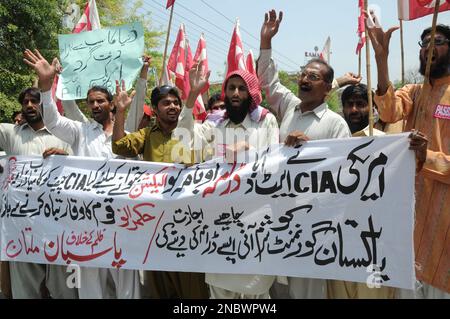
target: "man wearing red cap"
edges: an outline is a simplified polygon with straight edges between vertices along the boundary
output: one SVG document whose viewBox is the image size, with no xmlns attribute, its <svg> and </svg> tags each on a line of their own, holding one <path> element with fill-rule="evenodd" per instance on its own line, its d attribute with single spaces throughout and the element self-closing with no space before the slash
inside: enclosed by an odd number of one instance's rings
<svg viewBox="0 0 450 319">
<path fill-rule="evenodd" d="M 209 144 L 216 156 L 225 156 L 227 160 L 234 161 L 247 150 L 251 148 L 259 149 L 264 148 L 271 144 L 278 144 L 278 127 L 275 116 L 259 105 L 262 99 L 257 77 L 246 71 L 239 70 L 229 73 L 222 87 L 222 93 L 225 103 L 225 111 L 219 121 L 206 121 L 201 125 L 196 125 L 195 130 L 196 135 Z M 223 274 L 206 274 L 205 282 L 209 285 L 211 298 L 269 298 L 269 290 L 274 280 L 275 276 L 255 275 Z M 191 90 L 186 103 L 186 107 L 181 111 L 178 126 L 190 130 L 192 135 L 194 132 L 194 123 L 192 111 L 196 98 L 206 84 L 210 74 L 203 74 L 202 65 L 197 63 L 189 72 Z M 211 159 L 211 152 L 203 156 L 203 160 Z M 232 137 L 232 142 L 227 141 L 226 137 Z"/>
</svg>

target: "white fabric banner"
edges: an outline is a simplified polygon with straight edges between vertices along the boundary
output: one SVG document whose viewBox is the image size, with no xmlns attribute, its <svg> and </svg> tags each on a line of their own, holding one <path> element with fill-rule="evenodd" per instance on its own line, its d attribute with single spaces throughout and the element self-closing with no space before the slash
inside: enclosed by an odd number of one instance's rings
<svg viewBox="0 0 450 319">
<path fill-rule="evenodd" d="M 245 164 L 229 164 L 212 161 L 189 167 L 172 164 L 76 157 L 54 156 L 47 159 L 19 156 L 3 159 L 4 173 L 0 175 L 1 259 L 52 264 L 76 264 L 96 267 L 201 272 L 280 275 L 379 283 L 390 286 L 412 289 L 415 276 L 413 262 L 414 153 L 408 149 L 409 142 L 406 134 L 370 138 L 355 138 L 336 140 L 310 141 L 297 148 L 278 146 L 258 153 L 255 161 Z"/>
</svg>

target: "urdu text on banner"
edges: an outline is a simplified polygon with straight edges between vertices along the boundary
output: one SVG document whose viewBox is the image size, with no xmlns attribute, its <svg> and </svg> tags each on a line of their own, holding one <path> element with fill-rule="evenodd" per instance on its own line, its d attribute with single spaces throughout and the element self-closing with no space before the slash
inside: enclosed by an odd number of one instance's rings
<svg viewBox="0 0 450 319">
<path fill-rule="evenodd" d="M 406 134 L 389 136 L 310 141 L 297 148 L 278 146 L 259 151 L 251 163 L 231 164 L 212 161 L 188 167 L 171 164 L 78 157 L 52 156 L 48 159 L 20 156 L 3 158 L 4 172 L 0 177 L 1 260 L 9 260 L 53 264 L 77 264 L 81 266 L 176 271 L 276 275 L 347 280 L 361 282 L 369 280 L 382 281 L 384 285 L 412 289 L 414 280 L 413 223 L 415 160 Z"/>
</svg>

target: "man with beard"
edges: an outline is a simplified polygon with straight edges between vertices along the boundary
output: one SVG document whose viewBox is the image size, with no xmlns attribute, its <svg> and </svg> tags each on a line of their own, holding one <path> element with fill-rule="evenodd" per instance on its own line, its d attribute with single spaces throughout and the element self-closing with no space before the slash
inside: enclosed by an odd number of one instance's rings
<svg viewBox="0 0 450 319">
<path fill-rule="evenodd" d="M 365 84 L 348 85 L 342 93 L 341 98 L 344 118 L 348 125 L 353 136 L 369 136 L 369 109 L 367 87 Z M 373 128 L 373 135 L 384 135 L 384 132 Z M 375 107 L 373 112 L 376 112 Z"/>
<path fill-rule="evenodd" d="M 98 157 L 110 159 L 115 157 L 111 149 L 113 125 L 113 112 L 114 108 L 112 95 L 106 88 L 98 86 L 91 87 L 87 93 L 87 104 L 94 121 L 83 123 L 66 118 L 60 115 L 51 94 L 51 89 L 54 77 L 57 72 L 57 59 L 53 60 L 51 65 L 37 50 L 33 53 L 27 49 L 24 54 L 24 62 L 33 68 L 39 77 L 39 86 L 42 92 L 43 111 L 44 115 L 43 120 L 48 130 L 71 146 L 75 156 Z M 132 299 L 140 297 L 139 272 L 134 270 L 81 267 L 79 297 L 83 299 L 102 299 L 109 298 Z M 109 280 L 114 286 L 108 285 Z"/>
<path fill-rule="evenodd" d="M 22 115 L 25 122 L 21 125 L 9 124 L 0 124 L 0 148 L 4 149 L 7 155 L 42 155 L 44 152 L 49 153 L 47 149 L 52 148 L 51 153 L 66 153 L 71 151 L 70 146 L 50 133 L 43 121 L 39 107 L 41 102 L 41 94 L 38 88 L 27 88 L 19 94 L 18 100 L 22 107 Z M 68 275 L 66 272 L 66 267 L 53 265 L 45 265 L 21 262 L 9 262 L 9 275 L 4 273 L 8 270 L 5 262 L 2 266 L 2 284 L 4 292 L 8 291 L 6 281 L 10 274 L 11 282 L 12 297 L 19 299 L 36 299 L 45 298 L 49 292 L 52 298 L 77 298 L 77 291 L 66 286 L 66 279 Z M 44 292 L 48 289 L 48 293 Z"/>
<path fill-rule="evenodd" d="M 175 154 L 174 147 L 180 142 L 172 137 L 172 132 L 176 128 L 182 105 L 178 90 L 174 87 L 166 85 L 153 89 L 151 96 L 151 102 L 156 119 L 155 123 L 151 126 L 143 128 L 136 132 L 127 135 L 124 130 L 125 112 L 132 102 L 124 88 L 120 89 L 117 84 L 116 109 L 116 120 L 114 124 L 112 149 L 115 154 L 127 157 L 133 157 L 141 155 L 144 161 L 171 163 L 180 162 L 178 158 L 173 158 Z M 178 272 L 144 271 L 144 296 L 159 299 L 176 298 L 201 299 L 208 298 L 208 293 L 203 274 L 199 273 Z M 189 160 L 191 158 L 189 149 Z"/>
<path fill-rule="evenodd" d="M 432 50 L 432 56 L 430 78 L 430 85 L 416 84 L 407 85 L 395 91 L 389 79 L 388 60 L 389 44 L 392 32 L 398 28 L 392 28 L 385 32 L 380 28 L 368 28 L 376 59 L 378 74 L 378 88 L 374 98 L 379 110 L 380 118 L 385 122 L 392 123 L 402 119 L 406 122 L 404 131 L 415 129 L 423 132 L 430 137 L 422 171 L 416 177 L 416 203 L 415 212 L 416 220 L 414 234 L 416 265 L 416 276 L 424 285 L 415 291 L 415 297 L 436 298 L 450 298 L 450 282 L 449 278 L 450 260 L 450 197 L 450 50 L 449 46 L 450 36 L 450 28 L 446 25 L 437 25 L 434 46 L 430 46 L 431 36 L 431 28 L 425 29 L 421 36 L 419 57 L 420 61 L 420 73 L 424 75 L 429 50 Z M 419 105 L 419 97 L 422 91 L 426 91 L 426 97 Z"/>
<path fill-rule="evenodd" d="M 202 64 L 195 63 L 189 73 L 191 89 L 185 107 L 181 112 L 178 127 L 189 130 L 191 135 L 209 144 L 210 152 L 204 152 L 203 160 L 207 160 L 214 156 L 224 157 L 230 162 L 246 162 L 242 157 L 249 148 L 261 149 L 273 144 L 278 144 L 278 127 L 275 117 L 265 109 L 260 106 L 262 99 L 257 77 L 249 72 L 241 70 L 234 71 L 228 74 L 222 87 L 222 94 L 224 98 L 226 111 L 218 121 L 206 121 L 200 125 L 194 123 L 192 110 L 196 99 L 206 84 L 210 74 L 204 74 Z M 217 274 L 207 273 L 205 277 L 212 298 L 228 299 L 251 298 L 270 298 L 269 290 L 275 278 L 274 276 L 259 275 L 225 274 Z"/>
<path fill-rule="evenodd" d="M 272 144 L 278 144 L 278 137 L 273 135 L 273 133 L 278 133 L 278 126 L 275 116 L 258 104 L 262 101 L 258 80 L 257 77 L 246 71 L 238 70 L 228 74 L 222 86 L 222 96 L 225 103 L 225 112 L 218 114 L 219 116 L 212 121 L 206 121 L 202 124 L 194 123 L 191 115 L 192 111 L 190 101 L 188 96 L 185 108 L 181 111 L 178 127 L 190 130 L 191 136 L 195 136 L 207 143 L 201 160 L 207 160 L 219 156 L 225 156 L 227 161 L 234 161 L 236 156 L 242 151 L 248 150 L 251 148 L 260 149 Z M 190 80 L 196 88 L 204 83 L 202 82 L 206 75 L 202 73 L 202 65 L 197 63 L 192 68 L 190 72 Z M 243 134 L 236 143 L 226 140 L 234 137 L 238 134 Z M 195 95 L 196 91 L 191 88 L 191 92 L 189 96 Z"/>
<path fill-rule="evenodd" d="M 280 140 L 288 146 L 295 146 L 300 143 L 313 139 L 347 138 L 351 136 L 347 123 L 341 116 L 329 109 L 325 99 L 332 88 L 334 73 L 333 69 L 325 61 L 318 59 L 311 60 L 304 68 L 298 78 L 299 95 L 298 97 L 280 83 L 276 67 L 271 57 L 272 49 L 272 38 L 277 34 L 282 18 L 282 11 L 277 15 L 274 9 L 265 14 L 265 20 L 261 30 L 260 55 L 257 61 L 257 68 L 258 76 L 261 86 L 266 92 L 266 98 L 271 108 L 281 120 L 280 129 Z M 287 279 L 289 296 L 293 298 L 326 298 L 326 280 L 291 277 Z M 284 290 L 282 286 L 274 284 L 274 294 L 279 295 Z M 359 79 L 354 77 L 345 80 L 350 84 L 358 83 Z"/>
</svg>

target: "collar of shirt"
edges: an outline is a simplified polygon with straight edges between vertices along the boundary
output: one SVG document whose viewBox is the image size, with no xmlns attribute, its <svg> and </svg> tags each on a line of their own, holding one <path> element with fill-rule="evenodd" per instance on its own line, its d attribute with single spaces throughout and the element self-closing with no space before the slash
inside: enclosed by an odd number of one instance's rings
<svg viewBox="0 0 450 319">
<path fill-rule="evenodd" d="M 165 135 L 162 130 L 159 124 L 158 120 L 156 120 L 154 124 L 151 126 L 150 127 L 150 132 L 155 132 L 159 131 L 162 135 L 166 137 L 171 137 L 172 135 L 172 131 L 169 135 Z"/>
<path fill-rule="evenodd" d="M 93 131 L 98 130 L 100 130 L 105 133 L 105 135 L 107 138 L 112 137 L 112 131 L 111 134 L 106 134 L 106 133 L 103 128 L 103 125 L 94 120 L 91 119 L 88 125 Z M 126 130 L 125 132 L 128 134 L 128 133 Z"/>
<path fill-rule="evenodd" d="M 237 124 L 231 122 L 229 118 L 225 119 L 222 123 L 222 126 L 227 127 L 230 125 L 241 126 L 246 130 L 252 127 L 252 121 L 249 114 L 247 114 L 243 121 L 241 123 Z"/>
<path fill-rule="evenodd" d="M 51 133 L 45 126 L 37 131 L 32 128 L 28 123 L 25 123 L 19 126 L 19 130 L 22 131 L 28 129 L 29 129 L 36 133 L 41 132 L 45 132 L 51 135 Z"/>
<path fill-rule="evenodd" d="M 324 115 L 328 109 L 328 106 L 326 102 L 323 103 L 315 108 L 311 111 L 308 111 L 303 113 L 300 108 L 300 104 L 296 106 L 295 111 L 299 111 L 301 116 L 306 115 L 310 113 L 312 113 L 319 119 L 321 119 Z"/>
</svg>

